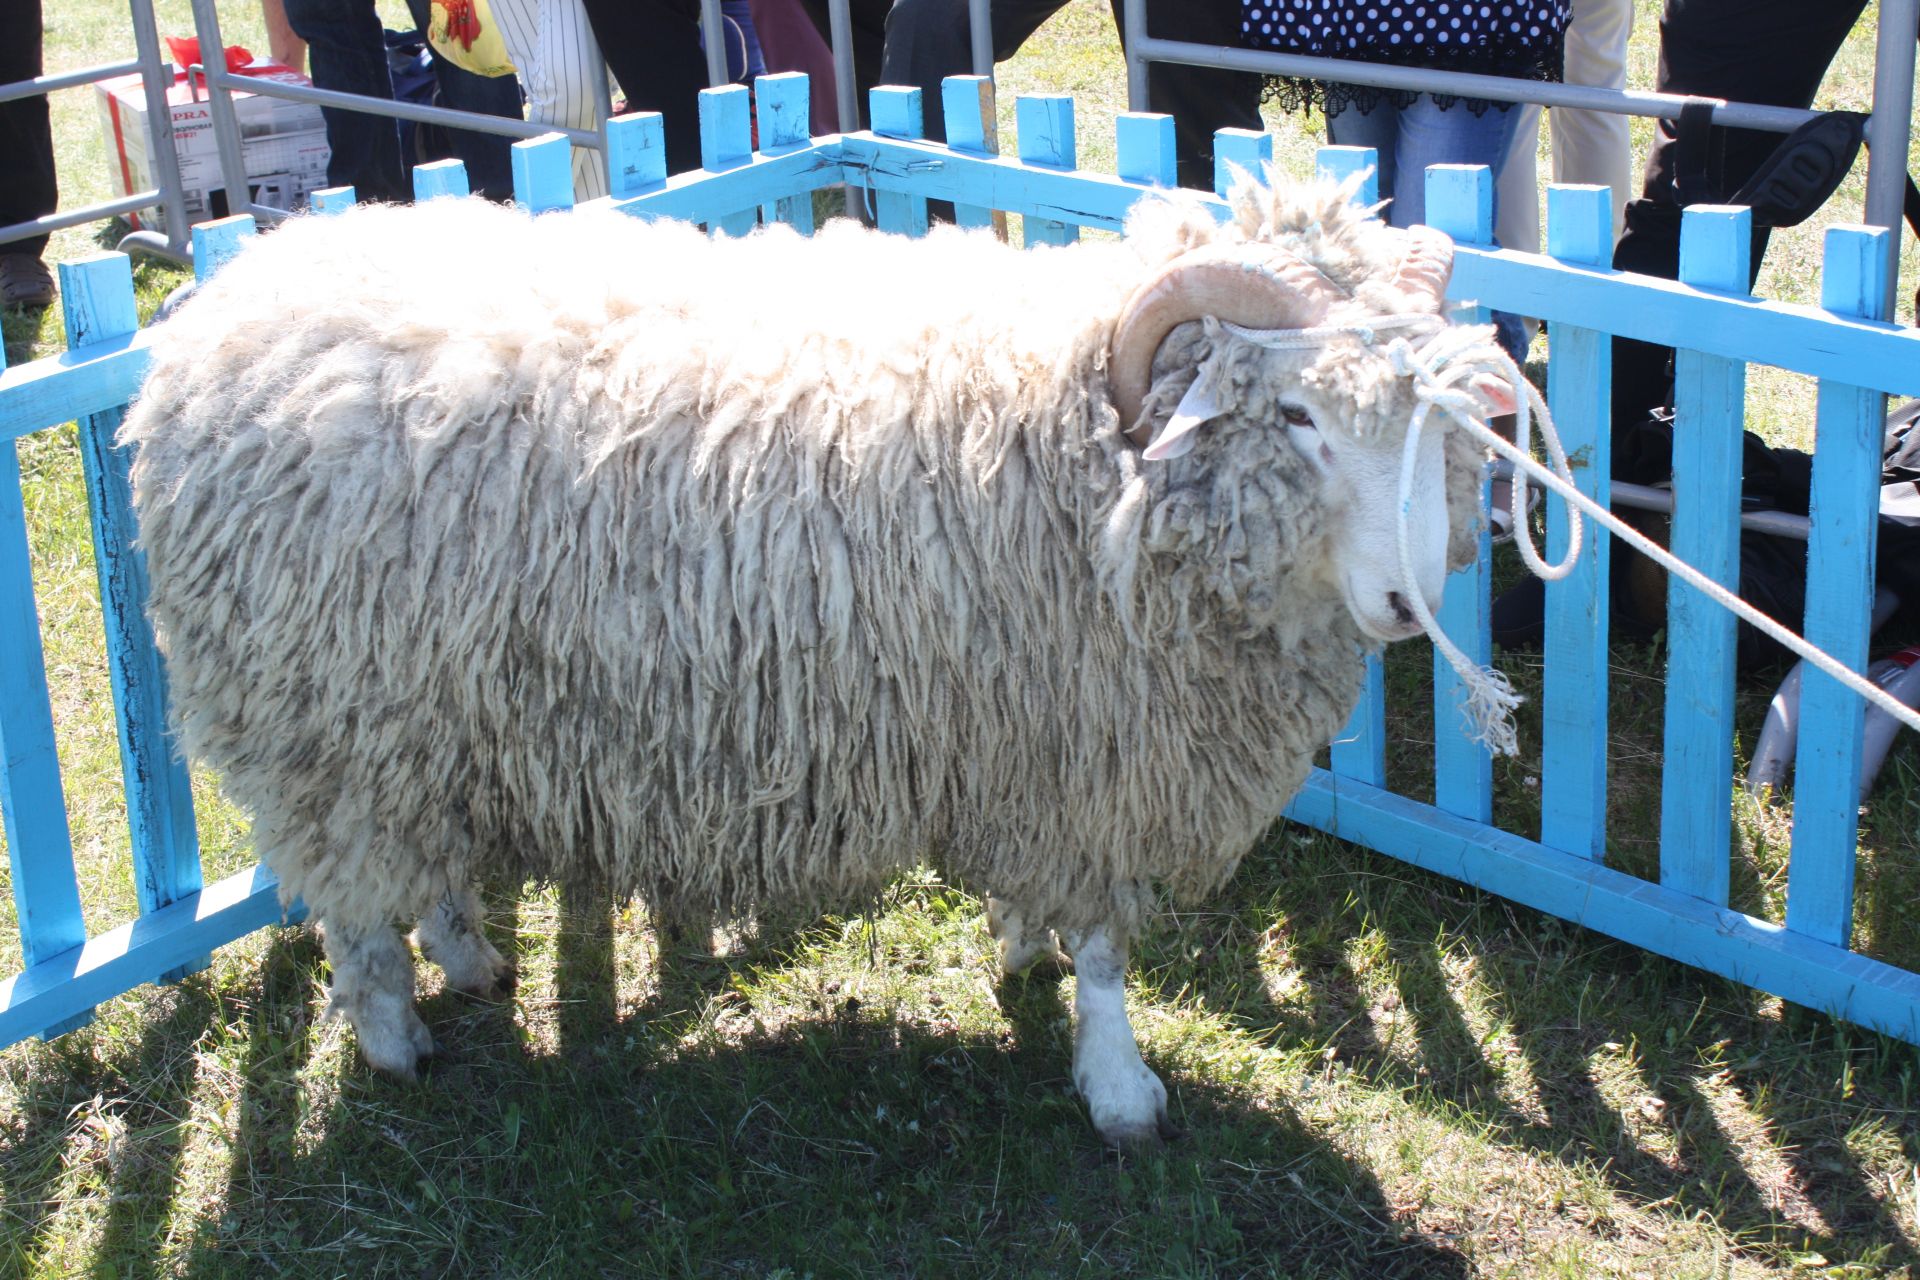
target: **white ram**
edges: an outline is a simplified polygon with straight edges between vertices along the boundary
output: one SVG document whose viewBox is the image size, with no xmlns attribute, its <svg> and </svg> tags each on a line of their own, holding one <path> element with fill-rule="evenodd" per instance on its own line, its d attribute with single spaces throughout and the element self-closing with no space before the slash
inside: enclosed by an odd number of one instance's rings
<svg viewBox="0 0 1920 1280">
<path fill-rule="evenodd" d="M 1157 888 L 1198 895 L 1220 884 L 1279 812 L 1357 701 L 1364 649 L 1417 631 L 1406 591 L 1436 605 L 1446 566 L 1472 550 L 1480 459 L 1457 431 L 1430 430 L 1417 457 L 1410 588 L 1393 547 L 1393 510 L 1414 386 L 1354 321 L 1438 310 L 1451 250 L 1443 236 L 1390 230 L 1330 185 L 1290 189 L 1245 182 L 1226 222 L 1178 195 L 1143 200 L 1124 240 L 1021 253 L 984 234 L 940 230 L 918 242 L 835 223 L 810 240 L 776 227 L 736 241 L 605 213 L 528 217 L 470 200 L 294 220 L 244 252 L 155 332 L 150 377 L 123 431 L 181 742 L 253 817 L 257 851 L 324 927 L 333 995 L 371 1065 L 408 1077 L 433 1041 L 415 1011 L 406 924 L 456 989 L 497 993 L 511 971 L 482 933 L 476 881 L 595 876 L 618 892 L 726 910 L 861 898 L 923 857 L 986 891 L 1009 969 L 1063 941 L 1078 975 L 1075 1077 L 1106 1140 L 1149 1140 L 1166 1125 L 1165 1089 L 1141 1061 L 1121 997 L 1128 942 Z M 1313 346 L 1274 350 L 1229 328 L 1328 330 Z"/>
</svg>

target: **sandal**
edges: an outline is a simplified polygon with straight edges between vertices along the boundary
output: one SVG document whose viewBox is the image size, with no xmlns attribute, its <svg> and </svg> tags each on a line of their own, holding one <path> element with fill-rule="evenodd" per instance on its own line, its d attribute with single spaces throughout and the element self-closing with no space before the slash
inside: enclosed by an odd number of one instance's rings
<svg viewBox="0 0 1920 1280">
<path fill-rule="evenodd" d="M 46 307 L 52 303 L 55 293 L 53 276 L 46 264 L 36 255 L 17 253 L 0 254 L 0 306 L 25 308 Z"/>
<path fill-rule="evenodd" d="M 1496 545 L 1510 541 L 1514 535 L 1512 524 L 1512 491 L 1511 466 L 1503 461 L 1496 464 L 1496 471 L 1490 486 L 1488 504 L 1488 520 L 1491 531 L 1491 541 Z M 1539 505 L 1541 498 L 1541 488 L 1537 485 L 1529 485 L 1527 489 L 1527 511 L 1530 515 Z"/>
</svg>

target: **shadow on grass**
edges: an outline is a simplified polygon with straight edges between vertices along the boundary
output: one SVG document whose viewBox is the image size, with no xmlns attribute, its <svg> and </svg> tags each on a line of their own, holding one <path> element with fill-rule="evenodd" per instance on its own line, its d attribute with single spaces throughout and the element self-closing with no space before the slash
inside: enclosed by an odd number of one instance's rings
<svg viewBox="0 0 1920 1280">
<path fill-rule="evenodd" d="M 308 1013 L 319 948 L 307 933 L 284 934 L 249 987 L 244 1039 L 229 1046 L 236 1085 L 225 1184 L 193 1190 L 206 1214 L 170 1264 L 196 1278 L 321 1268 L 339 1274 L 528 1274 L 560 1267 L 573 1274 L 760 1274 L 784 1266 L 820 1274 L 1209 1273 L 1218 1270 L 1325 1276 L 1443 1277 L 1467 1274 L 1457 1252 L 1399 1227 L 1377 1183 L 1288 1111 L 1227 1087 L 1180 1079 L 1177 1105 L 1197 1137 L 1138 1159 L 1102 1150 L 1070 1085 L 1067 1013 L 1057 981 L 1013 981 L 1000 987 L 1006 1023 L 989 1031 L 903 1020 L 847 1000 L 810 1017 L 731 1001 L 719 1023 L 693 1010 L 734 988 L 726 962 L 668 955 L 649 1013 L 618 1009 L 608 902 L 569 897 L 557 937 L 558 1045 L 541 1050 L 497 1031 L 514 1013 L 443 993 L 422 1003 L 428 1020 L 453 1043 L 449 1064 L 419 1085 L 394 1084 L 351 1064 L 338 1081 L 315 1081 Z M 150 1210 L 121 1209 L 94 1257 L 116 1275 L 132 1255 L 151 1256 L 170 1208 L 164 1194 Z M 24 1112 L 43 1119 L 33 1144 L 59 1148 L 73 1100 L 95 1084 L 78 1063 L 48 1076 L 57 1091 Z M 195 1040 L 216 1006 L 183 1002 L 132 1051 L 138 1062 Z M 14 1161 L 6 1186 L 10 1206 L 44 1199 L 61 1163 Z M 774 926 L 743 943 L 741 963 L 760 963 L 793 947 L 798 933 Z M 176 1075 L 152 1105 L 184 1115 L 197 1086 L 191 1067 Z M 145 1185 L 172 1189 L 177 1170 L 168 1162 Z"/>
<path fill-rule="evenodd" d="M 426 998 L 422 1012 L 453 1053 L 424 1084 L 396 1085 L 348 1064 L 338 1081 L 316 1080 L 305 1016 L 319 953 L 307 934 L 283 935 L 244 992 L 254 1004 L 233 1072 L 239 1080 L 225 1185 L 191 1189 L 201 1219 L 174 1264 L 202 1278 L 318 1266 L 342 1274 L 764 1274 L 773 1270 L 855 1275 L 1112 1273 L 1444 1277 L 1469 1274 L 1446 1214 L 1409 1208 L 1409 1171 L 1347 1155 L 1290 1100 L 1154 1061 L 1192 1138 L 1140 1158 L 1102 1150 L 1071 1087 L 1068 987 L 1046 972 L 998 984 L 999 1017 L 863 1006 L 821 977 L 808 997 L 812 922 L 740 931 L 720 957 L 694 939 L 656 948 L 658 968 L 638 1000 L 624 998 L 614 906 L 602 894 L 570 893 L 552 925 L 554 1015 L 546 1038 L 517 1033 L 528 1006 L 487 1006 L 447 992 Z M 1864 1064 L 1860 1096 L 1846 1102 L 1823 1079 L 1864 1040 L 1814 1031 L 1775 1048 L 1779 1027 L 1745 991 L 1353 849 L 1308 842 L 1280 853 L 1268 845 L 1220 909 L 1176 917 L 1142 949 L 1154 976 L 1276 1050 L 1336 1049 L 1326 1087 L 1430 1111 L 1456 1131 L 1560 1169 L 1584 1168 L 1627 1204 L 1681 1216 L 1710 1215 L 1731 1245 L 1762 1257 L 1801 1247 L 1897 1267 L 1916 1259 L 1846 1136 L 1859 1115 L 1899 1112 L 1885 1093 L 1900 1068 L 1891 1052 Z M 50 1073 L 0 1166 L 12 1214 L 56 1196 L 75 1104 L 92 1097 L 103 1069 L 84 1053 Z M 178 1172 L 181 1138 L 154 1133 L 147 1205 L 112 1201 L 95 1255 L 105 1270 L 147 1275 L 123 1260 L 153 1250 Z M 1702 1064 L 1746 1041 L 1760 1047 L 1731 1068 L 1752 1081 L 1754 1126 L 1724 1126 Z M 135 1063 L 191 1044 L 213 1012 L 177 1002 L 131 1051 Z M 134 1093 L 182 1117 L 205 1085 L 156 1063 Z M 1283 1000 L 1262 979 L 1258 940 L 1280 930 L 1304 988 Z M 1636 1052 L 1636 1099 L 1599 1086 L 1591 1063 L 1620 1042 Z M 1522 1060 L 1532 1096 L 1516 1096 L 1513 1067 L 1491 1057 L 1496 1042 Z M 33 1258 L 43 1216 L 18 1227 L 15 1258 Z M 1448 954 L 1464 946 L 1475 980 L 1467 997 Z"/>
<path fill-rule="evenodd" d="M 1920 1260 L 1879 1186 L 1845 1141 L 1851 1126 L 1871 1117 L 1913 1115 L 1911 1049 L 1807 1011 L 1769 1017 L 1760 993 L 1371 855 L 1359 855 L 1344 902 L 1325 895 L 1321 873 L 1278 877 L 1268 908 L 1277 918 L 1301 921 L 1290 957 L 1309 993 L 1304 1003 L 1270 1004 L 1264 1016 L 1239 1009 L 1256 1035 L 1272 1025 L 1284 1040 L 1331 1048 L 1334 1059 L 1412 1102 L 1452 1108 L 1499 1143 L 1569 1166 L 1585 1163 L 1629 1204 L 1669 1206 L 1666 1213 L 1708 1215 L 1741 1251 L 1818 1251 L 1833 1259 L 1912 1267 Z M 1461 983 L 1442 969 L 1443 937 L 1474 939 L 1469 957 L 1494 1027 L 1484 1035 L 1465 1019 Z M 1624 1048 L 1636 1062 L 1628 1097 L 1610 1099 L 1596 1086 L 1595 1059 Z M 1517 1054 L 1523 1069 L 1502 1074 L 1493 1055 Z M 1365 977 L 1350 957 L 1358 940 L 1368 969 Z M 1904 1138 L 1909 1164 L 1920 1134 Z"/>
<path fill-rule="evenodd" d="M 198 1078 L 197 1059 L 191 1048 L 213 1024 L 219 1005 L 203 980 L 192 979 L 146 998 L 146 1006 L 154 1015 L 130 1043 L 106 1041 L 98 1029 L 68 1036 L 13 1060 L 14 1113 L 24 1121 L 0 1142 L 0 1188 L 6 1211 L 0 1222 L 0 1257 L 7 1274 L 24 1275 L 60 1232 L 83 1232 L 84 1224 L 61 1220 L 70 1204 L 63 1194 L 104 1196 L 107 1209 L 100 1225 L 99 1250 L 134 1260 L 128 1275 L 154 1276 L 151 1247 L 167 1220 Z"/>
</svg>

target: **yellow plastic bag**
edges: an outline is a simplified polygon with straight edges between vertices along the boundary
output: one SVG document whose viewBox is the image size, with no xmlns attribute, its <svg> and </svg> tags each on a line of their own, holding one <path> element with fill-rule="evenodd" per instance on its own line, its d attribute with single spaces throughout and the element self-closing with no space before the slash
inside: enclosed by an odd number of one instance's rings
<svg viewBox="0 0 1920 1280">
<path fill-rule="evenodd" d="M 432 0 L 427 36 L 436 54 L 475 74 L 494 77 L 514 74 L 514 69 L 487 0 Z"/>
</svg>

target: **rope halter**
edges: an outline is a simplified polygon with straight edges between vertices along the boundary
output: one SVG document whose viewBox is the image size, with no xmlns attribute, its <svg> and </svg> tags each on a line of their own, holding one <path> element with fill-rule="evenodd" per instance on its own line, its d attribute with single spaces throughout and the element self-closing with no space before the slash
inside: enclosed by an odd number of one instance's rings
<svg viewBox="0 0 1920 1280">
<path fill-rule="evenodd" d="M 1452 326 L 1433 314 L 1385 315 L 1347 324 L 1295 330 L 1254 330 L 1227 323 L 1223 328 L 1244 340 L 1276 350 L 1321 346 L 1338 337 L 1352 337 L 1389 360 L 1396 374 L 1411 379 L 1417 403 L 1408 427 L 1399 486 L 1398 551 L 1405 596 L 1425 632 L 1468 689 L 1465 710 L 1472 737 L 1499 754 L 1517 754 L 1512 712 L 1521 699 L 1501 672 L 1476 666 L 1443 634 L 1414 583 L 1409 536 L 1415 458 L 1428 415 L 1436 408 L 1512 466 L 1511 511 L 1516 546 L 1529 571 L 1546 581 L 1560 580 L 1573 571 L 1581 549 L 1584 515 L 1627 545 L 1902 724 L 1920 732 L 1920 713 L 1624 522 L 1575 487 L 1565 452 L 1543 398 L 1493 340 L 1491 326 Z M 1526 515 L 1529 482 L 1537 482 L 1567 504 L 1568 548 L 1561 562 L 1549 565 L 1539 556 Z M 1497 377 L 1512 390 L 1516 416 L 1515 440 L 1509 441 L 1490 429 L 1479 415 L 1481 404 L 1471 389 L 1477 378 Z M 1532 425 L 1536 414 L 1551 468 L 1532 457 Z M 1395 329 L 1427 334 L 1417 346 L 1406 337 L 1381 338 Z"/>
<path fill-rule="evenodd" d="M 1499 755 L 1515 755 L 1519 746 L 1512 714 L 1522 700 L 1503 672 L 1474 663 L 1442 630 L 1418 588 L 1411 550 L 1410 530 L 1417 456 L 1429 415 L 1438 410 L 1477 437 L 1500 439 L 1481 422 L 1485 402 L 1473 388 L 1476 380 L 1495 378 L 1510 388 L 1516 408 L 1516 450 L 1530 462 L 1532 419 L 1538 413 L 1551 465 L 1570 487 L 1572 479 L 1565 454 L 1543 401 L 1515 364 L 1493 341 L 1491 326 L 1455 326 L 1433 313 L 1384 315 L 1350 323 L 1295 330 L 1255 330 L 1228 323 L 1222 327 L 1241 339 L 1275 351 L 1321 347 L 1338 338 L 1351 338 L 1387 360 L 1395 375 L 1410 380 L 1416 401 L 1403 448 L 1399 485 L 1396 543 L 1404 597 L 1425 634 L 1452 667 L 1466 691 L 1464 710 L 1471 737 Z M 1541 558 L 1525 519 L 1527 470 L 1516 467 L 1511 500 L 1516 543 L 1529 570 L 1548 581 L 1563 578 L 1573 570 L 1580 550 L 1582 527 L 1578 512 L 1570 511 L 1568 549 L 1560 563 L 1549 565 Z"/>
</svg>

